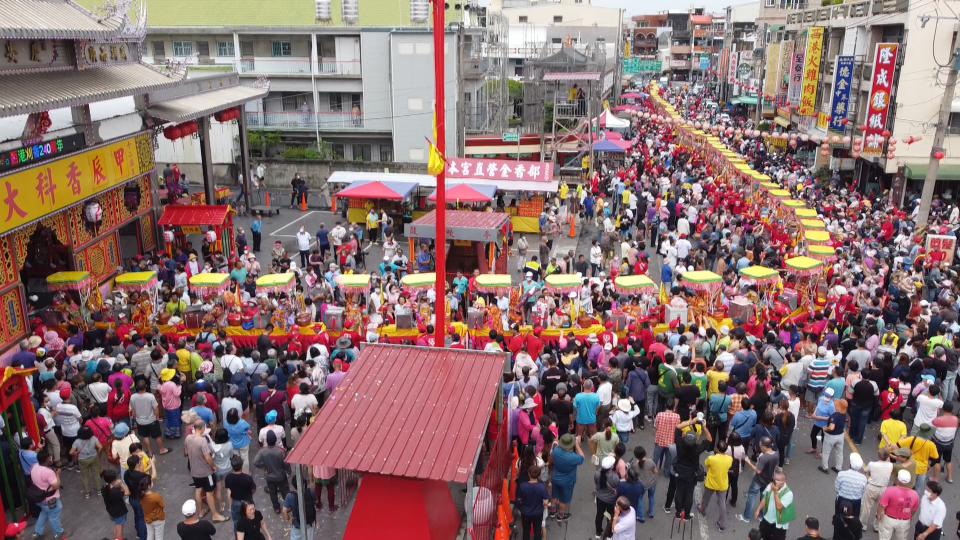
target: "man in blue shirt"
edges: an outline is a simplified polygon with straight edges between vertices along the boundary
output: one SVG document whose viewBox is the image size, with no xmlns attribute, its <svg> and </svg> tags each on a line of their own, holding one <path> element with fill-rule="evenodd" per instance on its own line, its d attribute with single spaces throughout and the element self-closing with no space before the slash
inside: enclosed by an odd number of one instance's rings
<svg viewBox="0 0 960 540">
<path fill-rule="evenodd" d="M 597 410 L 600 405 L 600 398 L 594 391 L 593 382 L 589 379 L 584 381 L 583 386 L 583 391 L 575 396 L 573 404 L 576 412 L 576 429 L 577 435 L 583 437 L 584 435 L 588 438 L 597 432 Z"/>
<path fill-rule="evenodd" d="M 259 252 L 260 250 L 262 234 L 262 226 L 263 226 L 261 217 L 258 214 L 255 218 L 250 227 L 252 235 L 253 247 L 253 252 Z"/>
<path fill-rule="evenodd" d="M 320 252 L 321 258 L 325 258 L 326 253 L 330 247 L 329 235 L 329 231 L 326 230 L 325 225 L 321 223 L 317 232 L 316 235 L 318 246 Z"/>
</svg>

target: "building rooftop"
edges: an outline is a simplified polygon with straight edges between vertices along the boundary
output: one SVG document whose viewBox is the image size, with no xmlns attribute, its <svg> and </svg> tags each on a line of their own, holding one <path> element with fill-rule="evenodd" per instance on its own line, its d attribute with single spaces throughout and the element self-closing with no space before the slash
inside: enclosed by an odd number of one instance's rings
<svg viewBox="0 0 960 540">
<path fill-rule="evenodd" d="M 123 18 L 96 16 L 86 9 L 68 0 L 0 0 L 0 38 L 15 39 L 103 40 L 115 37 L 123 27 Z M 96 5 L 95 0 L 89 0 L 89 4 Z"/>
<path fill-rule="evenodd" d="M 475 463 L 500 388 L 506 355 L 500 353 L 376 344 L 365 347 L 344 378 L 287 458 L 287 462 L 409 478 L 465 483 L 474 472 Z"/>
<path fill-rule="evenodd" d="M 132 63 L 79 70 L 17 74 L 0 77 L 0 117 L 46 111 L 54 108 L 69 107 L 126 96 L 139 95 L 180 84 L 183 79 L 183 73 L 172 72 L 167 75 L 145 64 Z"/>
</svg>

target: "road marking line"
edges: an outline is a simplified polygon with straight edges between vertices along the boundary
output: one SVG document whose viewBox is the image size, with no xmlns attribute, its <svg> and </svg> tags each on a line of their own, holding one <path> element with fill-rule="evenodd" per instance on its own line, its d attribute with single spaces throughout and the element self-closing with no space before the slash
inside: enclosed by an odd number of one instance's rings
<svg viewBox="0 0 960 540">
<path fill-rule="evenodd" d="M 277 233 L 282 230 L 308 217 L 313 214 L 317 213 L 319 211 L 310 211 L 305 214 L 299 217 L 285 225 L 274 230 L 269 236 L 288 236 L 286 235 L 278 235 Z"/>
<path fill-rule="evenodd" d="M 709 540 L 709 529 L 705 515 L 697 516 L 698 526 L 701 540 Z M 704 487 L 702 483 L 698 483 L 695 489 L 694 498 L 694 504 L 697 505 L 697 500 L 702 501 L 703 497 Z M 724 502 L 720 504 L 726 504 Z"/>
</svg>

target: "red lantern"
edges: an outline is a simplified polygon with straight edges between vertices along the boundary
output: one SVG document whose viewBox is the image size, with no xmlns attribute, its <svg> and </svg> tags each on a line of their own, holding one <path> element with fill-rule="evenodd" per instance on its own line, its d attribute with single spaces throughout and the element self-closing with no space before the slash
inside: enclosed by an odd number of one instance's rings
<svg viewBox="0 0 960 540">
<path fill-rule="evenodd" d="M 885 139 L 890 138 L 891 134 L 892 133 L 888 130 L 883 130 L 881 134 Z"/>
<path fill-rule="evenodd" d="M 184 135 L 180 126 L 174 126 L 170 128 L 171 130 L 171 140 L 176 140 L 184 136 Z"/>
<path fill-rule="evenodd" d="M 163 129 L 163 133 L 165 137 L 169 140 L 175 140 L 176 137 L 174 136 L 173 132 L 174 126 L 168 126 Z"/>
<path fill-rule="evenodd" d="M 934 152 L 933 157 L 938 160 L 938 161 L 943 159 L 945 157 L 945 153 L 941 150 L 938 150 Z"/>
</svg>

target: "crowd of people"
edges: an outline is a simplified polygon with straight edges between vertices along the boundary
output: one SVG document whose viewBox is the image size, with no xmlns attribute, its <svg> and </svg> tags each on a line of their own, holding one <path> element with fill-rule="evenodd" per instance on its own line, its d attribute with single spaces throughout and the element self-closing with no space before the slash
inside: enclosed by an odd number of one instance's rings
<svg viewBox="0 0 960 540">
<path fill-rule="evenodd" d="M 833 476 L 836 499 L 832 537 L 858 540 L 872 527 L 882 538 L 939 540 L 947 510 L 940 494 L 953 480 L 952 449 L 959 421 L 954 413 L 960 344 L 958 282 L 953 262 L 926 255 L 913 201 L 899 209 L 885 197 L 866 198 L 838 177 L 817 177 L 790 152 L 768 150 L 762 140 L 719 132 L 727 145 L 819 213 L 838 253 L 824 271 L 824 298 L 813 312 L 785 318 L 763 314 L 718 325 L 661 318 L 664 307 L 615 288 L 615 277 L 658 272 L 666 303 L 679 308 L 699 295 L 680 279 L 687 271 L 712 270 L 724 278 L 718 309 L 727 310 L 736 296 L 755 298 L 759 291 L 737 273 L 753 263 L 779 269 L 787 257 L 804 252 L 795 232 L 750 201 L 735 179 L 713 170 L 698 148 L 681 143 L 675 126 L 638 116 L 625 135 L 637 143 L 623 160 L 599 159 L 597 173 L 575 188 L 563 183 L 540 219 L 547 233 L 535 253 L 522 235 L 510 239 L 522 282 L 508 292 L 485 293 L 472 275 L 458 274 L 449 286 L 447 346 L 510 353 L 510 372 L 503 377 L 511 432 L 518 445 L 516 507 L 523 538 L 541 538 L 548 517 L 561 524 L 570 520 L 580 467 L 592 467 L 596 538 L 628 539 L 661 508 L 683 521 L 699 514 L 724 531 L 732 518 L 751 524 L 750 540 L 783 540 L 800 514 L 786 472 L 800 450 L 816 456 L 820 473 Z M 219 526 L 232 528 L 240 540 L 272 538 L 252 494 L 262 485 L 276 514 L 284 516 L 292 539 L 302 538 L 323 508 L 336 512 L 338 471 L 318 466 L 305 473 L 315 489 L 299 494 L 285 457 L 347 373 L 362 344 L 384 340 L 384 327 L 409 316 L 421 334 L 413 343 L 434 346 L 434 291 L 407 291 L 399 281 L 406 272 L 432 271 L 435 257 L 429 244 L 407 258 L 385 213 L 371 211 L 363 228 L 343 222 L 315 233 L 299 229 L 296 254 L 275 243 L 263 267 L 258 260 L 262 222 L 254 220 L 252 246 L 238 230 L 236 260 L 228 261 L 213 245 L 138 258 L 134 269 L 157 270 L 162 288 L 156 302 L 148 294 L 115 296 L 92 309 L 96 327 L 74 324 L 62 335 L 36 318 L 10 365 L 29 370 L 41 439 L 17 434 L 16 461 L 29 481 L 24 494 L 36 518 L 34 534 L 63 538 L 63 476 L 77 474 L 83 497 L 99 497 L 119 539 L 129 530 L 141 540 L 165 537 L 166 500 L 154 487 L 169 459 L 186 459 L 195 497 L 179 502 L 178 535 L 186 539 L 211 539 Z M 556 225 L 573 218 L 590 244 L 588 254 L 560 253 Z M 230 272 L 230 285 L 217 299 L 190 290 L 189 277 L 207 271 Z M 685 116 L 700 116 L 708 94 L 675 87 L 662 92 Z M 955 234 L 960 208 L 937 201 L 927 231 Z M 296 286 L 266 295 L 255 286 L 257 275 L 293 272 Z M 369 266 L 374 276 L 366 292 L 344 290 L 341 277 Z M 543 283 L 554 273 L 579 273 L 582 285 L 560 294 Z M 869 424 L 878 424 L 877 459 L 868 461 L 861 452 Z M 342 331 L 335 333 L 318 325 L 330 309 L 343 309 Z M 225 331 L 228 326 L 265 329 L 253 342 L 236 340 Z M 467 332 L 468 307 L 483 313 L 483 333 Z M 203 314 L 200 331 L 187 329 L 184 319 L 196 308 Z M 806 538 L 819 538 L 820 520 L 805 518 Z M 384 252 L 376 267 L 363 257 L 374 244 Z M 182 440 L 182 456 L 169 456 L 173 440 Z M 6 536 L 22 535 L 26 525 L 12 523 Z M 636 444 L 650 425 L 653 445 Z M 800 434 L 800 418 L 810 419 L 810 433 Z M 652 100 L 638 106 L 654 112 Z"/>
</svg>

